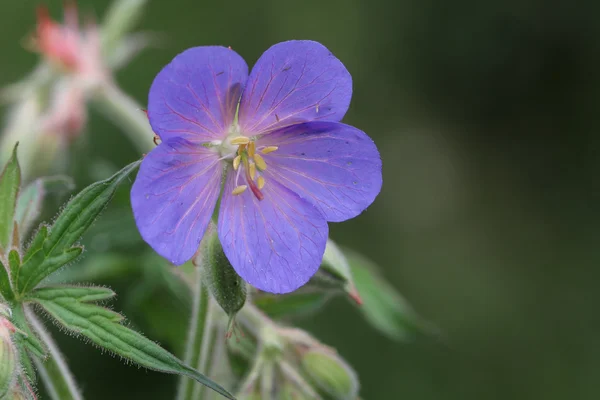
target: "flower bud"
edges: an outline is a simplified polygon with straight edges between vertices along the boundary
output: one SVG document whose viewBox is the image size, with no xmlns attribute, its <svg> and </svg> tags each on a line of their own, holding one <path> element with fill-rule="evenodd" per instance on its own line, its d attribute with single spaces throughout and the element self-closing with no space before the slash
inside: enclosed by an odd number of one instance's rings
<svg viewBox="0 0 600 400">
<path fill-rule="evenodd" d="M 326 290 L 340 290 L 347 293 L 357 304 L 361 305 L 362 301 L 357 291 L 347 259 L 340 249 L 330 238 L 327 242 L 322 264 L 317 272 L 311 280 L 311 284 Z"/>
<path fill-rule="evenodd" d="M 221 307 L 230 317 L 232 322 L 236 314 L 245 304 L 247 293 L 246 284 L 233 268 L 223 251 L 215 227 L 211 224 L 207 230 L 200 246 L 200 253 L 194 260 L 194 264 L 201 267 L 201 271 L 203 283 L 209 290 L 214 298 Z"/>
<path fill-rule="evenodd" d="M 358 380 L 356 374 L 347 363 L 334 353 L 325 349 L 313 349 L 303 353 L 301 363 L 306 374 L 319 390 L 337 400 L 352 400 L 356 398 L 358 392 L 359 386 Z"/>
<path fill-rule="evenodd" d="M 18 369 L 16 349 L 10 337 L 12 332 L 14 332 L 14 326 L 6 319 L 0 316 L 0 399 L 4 398 L 10 390 L 11 390 L 16 377 L 16 373 Z"/>
</svg>

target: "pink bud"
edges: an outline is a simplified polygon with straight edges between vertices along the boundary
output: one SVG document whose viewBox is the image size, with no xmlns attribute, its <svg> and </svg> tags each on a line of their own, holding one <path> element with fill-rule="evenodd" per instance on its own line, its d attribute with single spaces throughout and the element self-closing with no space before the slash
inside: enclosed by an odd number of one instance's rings
<svg viewBox="0 0 600 400">
<path fill-rule="evenodd" d="M 90 20 L 82 30 L 79 26 L 77 9 L 74 2 L 68 2 L 65 6 L 64 16 L 65 24 L 60 24 L 50 18 L 47 8 L 40 5 L 37 10 L 37 25 L 33 40 L 34 48 L 52 63 L 69 72 L 81 75 L 88 79 L 97 79 L 105 76 L 105 69 L 102 62 L 100 36 L 97 25 Z"/>
</svg>

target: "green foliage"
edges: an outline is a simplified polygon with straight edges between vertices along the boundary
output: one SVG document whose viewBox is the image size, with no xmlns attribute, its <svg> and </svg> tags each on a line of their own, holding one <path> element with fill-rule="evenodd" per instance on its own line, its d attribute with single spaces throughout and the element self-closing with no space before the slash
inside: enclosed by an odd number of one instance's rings
<svg viewBox="0 0 600 400">
<path fill-rule="evenodd" d="M 0 176 L 0 248 L 7 251 L 10 246 L 13 232 L 14 222 L 15 208 L 19 191 L 21 178 L 21 173 L 17 157 L 17 144 L 14 148 L 11 157 Z"/>
<path fill-rule="evenodd" d="M 375 328 L 390 338 L 396 340 L 405 340 L 417 332 L 432 329 L 423 323 L 403 297 L 379 275 L 377 266 L 371 261 L 353 251 L 345 250 L 345 254 L 348 259 L 352 273 L 355 278 L 357 290 L 360 294 L 363 303 L 359 308 L 366 320 Z"/>
<path fill-rule="evenodd" d="M 101 306 L 84 302 L 96 298 L 106 299 L 110 292 L 102 288 L 75 288 L 59 287 L 51 289 L 44 289 L 35 291 L 30 295 L 29 300 L 40 304 L 57 322 L 70 331 L 85 337 L 101 347 L 147 368 L 163 372 L 185 375 L 194 379 L 230 399 L 235 398 L 223 388 L 195 370 L 185 365 L 173 355 L 140 334 L 120 324 L 122 316 Z"/>
<path fill-rule="evenodd" d="M 326 304 L 331 295 L 323 291 L 305 290 L 301 290 L 285 295 L 277 295 L 266 293 L 261 293 L 254 298 L 254 304 L 272 318 L 277 319 L 294 316 L 309 314 L 317 311 Z"/>
<path fill-rule="evenodd" d="M 73 245 L 79 241 L 82 235 L 106 206 L 114 194 L 119 184 L 139 165 L 139 161 L 130 164 L 106 180 L 94 183 L 83 190 L 67 204 L 53 225 L 49 233 L 45 236 L 45 232 L 38 233 L 28 251 L 25 261 L 20 269 L 16 283 L 18 292 L 23 294 L 28 292 L 49 275 L 64 265 L 72 261 L 80 255 L 83 249 Z"/>
</svg>

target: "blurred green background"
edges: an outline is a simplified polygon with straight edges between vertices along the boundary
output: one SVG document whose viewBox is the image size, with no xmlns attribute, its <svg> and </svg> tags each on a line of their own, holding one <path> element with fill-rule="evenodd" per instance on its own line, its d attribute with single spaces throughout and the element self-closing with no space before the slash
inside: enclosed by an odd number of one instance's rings
<svg viewBox="0 0 600 400">
<path fill-rule="evenodd" d="M 346 66 L 354 78 L 354 97 L 345 121 L 366 131 L 377 143 L 383 159 L 384 188 L 376 202 L 360 218 L 331 226 L 331 238 L 368 256 L 382 266 L 385 276 L 398 288 L 419 313 L 438 327 L 443 338 L 419 337 L 408 343 L 394 343 L 371 329 L 347 301 L 337 300 L 316 316 L 300 323 L 340 351 L 360 373 L 363 399 L 596 399 L 600 397 L 600 293 L 599 289 L 600 189 L 597 176 L 600 171 L 600 27 L 596 2 L 392 0 L 382 1 L 336 0 L 324 1 L 149 1 L 140 29 L 161 33 L 160 45 L 145 52 L 116 76 L 122 87 L 144 105 L 153 76 L 177 53 L 191 46 L 219 44 L 232 47 L 251 64 L 272 44 L 289 39 L 312 39 L 325 44 Z M 68 336 L 60 341 L 88 399 L 167 399 L 175 388 L 175 378 L 132 367 Z M 37 56 L 22 49 L 22 40 L 35 24 L 35 1 L 3 1 L 0 5 L 0 86 L 19 79 L 37 63 Z M 92 113 L 88 147 L 74 169 L 79 187 L 139 156 L 117 128 L 98 115 Z M 130 282 L 111 282 L 120 295 L 116 307 L 137 323 L 135 310 L 127 310 Z M 80 9 L 101 17 L 108 1 L 79 1 Z M 128 207 L 126 188 L 109 211 Z M 60 2 L 48 0 L 54 18 L 61 17 Z"/>
</svg>

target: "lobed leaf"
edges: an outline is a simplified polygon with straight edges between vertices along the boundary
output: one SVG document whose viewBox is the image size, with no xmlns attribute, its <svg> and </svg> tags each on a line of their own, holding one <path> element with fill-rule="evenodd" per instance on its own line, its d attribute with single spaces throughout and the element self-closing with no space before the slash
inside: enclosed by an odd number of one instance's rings
<svg viewBox="0 0 600 400">
<path fill-rule="evenodd" d="M 31 300 L 39 304 L 59 323 L 68 330 L 86 337 L 97 345 L 147 368 L 163 372 L 184 375 L 192 378 L 222 395 L 230 399 L 235 399 L 232 395 L 222 387 L 194 369 L 182 363 L 179 359 L 150 340 L 121 324 L 110 316 L 116 314 L 111 311 L 96 305 L 80 302 L 72 297 L 57 297 L 49 299 L 41 299 L 34 296 Z"/>
<path fill-rule="evenodd" d="M 114 194 L 119 184 L 139 165 L 140 161 L 136 161 L 127 166 L 108 179 L 94 183 L 84 189 L 69 202 L 58 217 L 48 233 L 43 226 L 35 237 L 25 257 L 24 263 L 20 269 L 17 284 L 18 292 L 22 294 L 29 292 L 49 275 L 81 254 L 82 248 L 78 247 L 72 247 L 80 238 L 106 206 Z"/>
<path fill-rule="evenodd" d="M 21 181 L 21 173 L 17 158 L 17 145 L 14 147 L 12 155 L 0 176 L 0 248 L 6 250 L 10 247 L 14 225 L 13 224 L 17 199 Z"/>
</svg>

